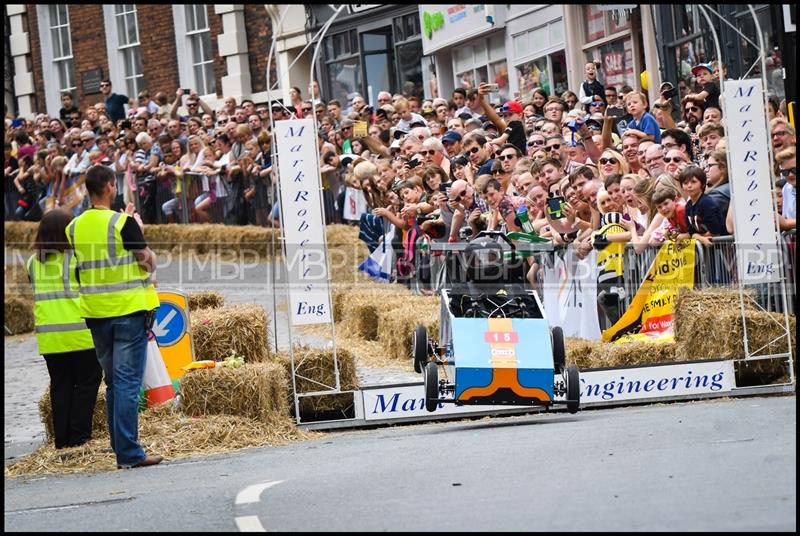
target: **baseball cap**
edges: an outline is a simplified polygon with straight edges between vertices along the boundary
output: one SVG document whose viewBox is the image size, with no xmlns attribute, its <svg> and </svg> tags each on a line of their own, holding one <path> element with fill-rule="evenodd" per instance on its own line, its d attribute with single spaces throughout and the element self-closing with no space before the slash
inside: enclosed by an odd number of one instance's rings
<svg viewBox="0 0 800 536">
<path fill-rule="evenodd" d="M 462 138 L 461 134 L 456 131 L 450 130 L 445 132 L 441 140 L 443 142 L 450 142 L 452 143 L 457 142 L 461 142 Z"/>
<path fill-rule="evenodd" d="M 692 68 L 691 72 L 694 76 L 698 74 L 700 70 L 704 69 L 709 71 L 709 73 L 713 72 L 713 69 L 711 63 L 701 63 L 697 65 L 696 65 Z"/>
<path fill-rule="evenodd" d="M 522 106 L 519 102 L 515 101 L 508 101 L 503 105 L 502 110 L 503 113 L 513 113 L 522 114 L 523 110 Z"/>
<path fill-rule="evenodd" d="M 426 122 L 417 120 L 410 123 L 409 128 L 419 127 L 423 127 L 427 126 Z"/>
<path fill-rule="evenodd" d="M 496 125 L 490 121 L 487 121 L 482 124 L 483 131 L 484 130 L 488 131 L 490 129 L 494 129 L 496 132 L 498 129 Z"/>
</svg>

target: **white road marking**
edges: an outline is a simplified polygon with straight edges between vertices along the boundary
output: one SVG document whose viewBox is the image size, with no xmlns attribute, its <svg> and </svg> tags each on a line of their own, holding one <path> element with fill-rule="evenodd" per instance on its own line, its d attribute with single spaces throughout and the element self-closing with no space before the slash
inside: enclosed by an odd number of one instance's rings
<svg viewBox="0 0 800 536">
<path fill-rule="evenodd" d="M 264 490 L 284 481 L 270 481 L 263 483 L 249 486 L 245 488 L 240 492 L 237 495 L 235 503 L 236 505 L 252 503 L 260 501 L 260 495 Z"/>
<path fill-rule="evenodd" d="M 266 531 L 260 522 L 258 516 L 244 516 L 240 517 L 236 517 L 235 521 L 240 532 L 266 532 Z"/>
</svg>

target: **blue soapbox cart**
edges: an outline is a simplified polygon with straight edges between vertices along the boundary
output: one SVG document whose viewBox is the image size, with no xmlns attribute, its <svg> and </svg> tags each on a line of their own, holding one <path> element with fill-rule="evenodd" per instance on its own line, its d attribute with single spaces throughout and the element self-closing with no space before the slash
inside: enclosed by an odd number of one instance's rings
<svg viewBox="0 0 800 536">
<path fill-rule="evenodd" d="M 570 413 L 578 412 L 580 404 L 579 370 L 576 365 L 565 366 L 565 342 L 561 327 L 550 327 L 537 292 L 524 286 L 528 265 L 524 258 L 534 252 L 552 250 L 552 244 L 514 243 L 502 232 L 481 232 L 470 243 L 432 244 L 431 251 L 445 251 L 447 281 L 440 290 L 441 302 L 439 340 L 430 339 L 426 327 L 417 325 L 412 340 L 414 370 L 424 375 L 426 410 L 434 412 L 441 403 L 453 403 L 457 405 L 504 405 L 543 406 L 548 409 L 555 404 L 564 404 Z"/>
</svg>

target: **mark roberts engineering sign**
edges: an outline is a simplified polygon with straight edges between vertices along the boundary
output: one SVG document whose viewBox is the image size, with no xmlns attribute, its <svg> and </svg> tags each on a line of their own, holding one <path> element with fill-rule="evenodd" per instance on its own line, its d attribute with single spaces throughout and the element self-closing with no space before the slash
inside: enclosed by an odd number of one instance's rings
<svg viewBox="0 0 800 536">
<path fill-rule="evenodd" d="M 581 372 L 581 405 L 600 405 L 604 403 L 699 395 L 728 393 L 735 387 L 733 361 L 716 361 L 714 362 L 684 363 L 669 365 Z M 426 411 L 424 401 L 424 386 L 420 383 L 392 387 L 366 388 L 362 390 L 365 420 L 382 420 L 436 415 L 482 413 L 509 409 L 515 406 L 456 406 L 452 404 L 440 404 L 434 415 Z"/>
</svg>

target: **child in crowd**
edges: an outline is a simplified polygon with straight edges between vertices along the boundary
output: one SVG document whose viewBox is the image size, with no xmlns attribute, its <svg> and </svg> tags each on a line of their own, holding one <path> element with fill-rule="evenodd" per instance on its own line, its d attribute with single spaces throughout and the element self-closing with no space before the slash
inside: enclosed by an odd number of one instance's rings
<svg viewBox="0 0 800 536">
<path fill-rule="evenodd" d="M 607 104 L 604 86 L 597 79 L 597 70 L 600 64 L 598 60 L 597 62 L 587 62 L 584 69 L 585 78 L 580 87 L 579 96 L 579 102 L 584 105 L 584 109 L 587 114 L 592 112 L 591 104 L 594 102 L 601 102 L 605 105 Z"/>
<path fill-rule="evenodd" d="M 688 198 L 685 209 L 686 223 L 688 228 L 687 232 L 679 234 L 678 239 L 687 238 L 694 238 L 706 245 L 711 245 L 709 237 L 728 234 L 725 225 L 725 216 L 714 201 L 704 193 L 706 187 L 707 179 L 705 172 L 698 166 L 692 165 L 684 169 L 680 174 L 678 180 Z"/>
<path fill-rule="evenodd" d="M 705 102 L 706 108 L 711 107 L 719 108 L 719 102 L 720 92 L 718 82 L 712 81 L 712 67 L 710 63 L 700 63 L 692 68 L 692 73 L 696 78 L 697 82 L 701 89 L 698 93 L 691 93 L 685 97 L 688 100 L 701 100 Z"/>
<path fill-rule="evenodd" d="M 642 93 L 633 91 L 625 95 L 623 101 L 625 108 L 632 117 L 632 120 L 628 122 L 626 132 L 633 132 L 641 141 L 645 140 L 652 141 L 659 144 L 661 143 L 661 130 L 654 116 L 646 111 L 647 105 L 647 97 Z"/>
<path fill-rule="evenodd" d="M 668 187 L 659 187 L 653 194 L 652 199 L 657 208 L 658 212 L 669 222 L 670 226 L 667 236 L 674 238 L 680 234 L 689 232 L 688 224 L 685 213 L 685 201 L 679 196 L 677 191 Z"/>
</svg>

